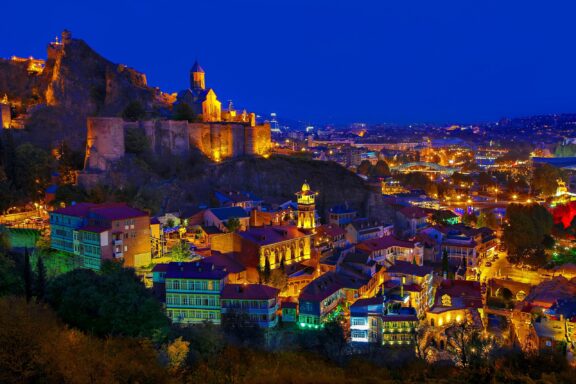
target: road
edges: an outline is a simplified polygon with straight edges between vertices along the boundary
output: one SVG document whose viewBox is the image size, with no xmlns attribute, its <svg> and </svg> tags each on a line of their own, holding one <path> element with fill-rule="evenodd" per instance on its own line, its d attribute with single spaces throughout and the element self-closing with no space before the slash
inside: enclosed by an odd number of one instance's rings
<svg viewBox="0 0 576 384">
<path fill-rule="evenodd" d="M 539 284 L 544 278 L 539 271 L 531 271 L 526 269 L 522 269 L 508 262 L 506 256 L 506 252 L 498 252 L 498 260 L 491 262 L 491 266 L 486 266 L 487 260 L 482 260 L 480 264 L 481 277 L 481 281 L 487 280 L 493 278 L 509 278 L 515 281 L 532 284 Z"/>
</svg>

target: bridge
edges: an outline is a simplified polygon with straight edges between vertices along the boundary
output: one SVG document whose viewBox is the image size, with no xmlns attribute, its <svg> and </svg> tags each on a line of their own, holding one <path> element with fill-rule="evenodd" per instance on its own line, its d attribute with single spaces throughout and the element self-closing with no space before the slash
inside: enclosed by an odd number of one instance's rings
<svg viewBox="0 0 576 384">
<path fill-rule="evenodd" d="M 532 285 L 528 283 L 525 283 L 509 279 L 497 279 L 493 278 L 488 281 L 488 287 L 490 288 L 491 296 L 499 296 L 504 290 L 508 290 L 511 294 L 514 299 L 519 301 L 523 300 L 530 291 L 532 287 Z"/>
<path fill-rule="evenodd" d="M 451 175 L 459 170 L 459 168 L 442 166 L 442 165 L 436 163 L 426 162 L 411 162 L 392 167 L 390 168 L 394 171 L 403 172 L 427 172 L 440 173 L 448 175 Z"/>
</svg>

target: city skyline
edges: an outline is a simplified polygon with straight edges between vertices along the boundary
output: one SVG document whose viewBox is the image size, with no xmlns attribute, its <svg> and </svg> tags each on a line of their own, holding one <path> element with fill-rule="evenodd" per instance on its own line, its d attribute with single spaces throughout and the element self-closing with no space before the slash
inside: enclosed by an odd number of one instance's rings
<svg viewBox="0 0 576 384">
<path fill-rule="evenodd" d="M 187 72 L 197 58 L 205 69 L 207 85 L 218 89 L 221 101 L 233 100 L 236 106 L 266 114 L 272 112 L 286 118 L 339 124 L 360 121 L 371 123 L 466 123 L 497 120 L 503 117 L 573 112 L 576 98 L 571 91 L 576 85 L 576 79 L 571 70 L 576 59 L 566 48 L 570 44 L 569 18 L 576 6 L 562 2 L 543 8 L 534 2 L 502 5 L 492 1 L 468 8 L 454 2 L 428 4 L 419 1 L 408 4 L 371 4 L 360 7 L 349 2 L 282 3 L 270 4 L 258 0 L 240 4 L 228 2 L 217 4 L 177 4 L 170 8 L 156 9 L 145 3 L 104 3 L 98 8 L 64 2 L 54 5 L 31 4 L 37 10 L 24 21 L 11 3 L 5 10 L 13 16 L 0 26 L 0 31 L 6 39 L 0 50 L 0 57 L 23 56 L 44 57 L 46 44 L 65 27 L 103 56 L 141 71 L 147 75 L 149 84 L 168 92 L 176 92 L 187 87 Z M 24 22 L 32 27 L 21 28 Z M 159 21 L 151 24 L 152 17 Z"/>
</svg>

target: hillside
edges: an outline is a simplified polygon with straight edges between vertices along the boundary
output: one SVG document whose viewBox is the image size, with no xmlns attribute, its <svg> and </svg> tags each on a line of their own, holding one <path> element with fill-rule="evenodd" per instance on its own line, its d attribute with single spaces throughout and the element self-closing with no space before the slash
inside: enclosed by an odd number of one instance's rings
<svg viewBox="0 0 576 384">
<path fill-rule="evenodd" d="M 148 87 L 145 75 L 123 65 L 116 64 L 101 56 L 82 40 L 69 38 L 62 44 L 48 44 L 46 65 L 41 73 L 28 72 L 26 62 L 2 59 L 0 63 L 0 95 L 7 94 L 11 102 L 17 106 L 16 111 L 23 112 L 27 110 L 30 115 L 23 139 L 47 148 L 64 139 L 75 149 L 83 148 L 86 135 L 86 116 L 118 116 L 130 101 L 138 101 L 152 114 L 168 106 L 165 95 L 155 88 Z"/>
</svg>

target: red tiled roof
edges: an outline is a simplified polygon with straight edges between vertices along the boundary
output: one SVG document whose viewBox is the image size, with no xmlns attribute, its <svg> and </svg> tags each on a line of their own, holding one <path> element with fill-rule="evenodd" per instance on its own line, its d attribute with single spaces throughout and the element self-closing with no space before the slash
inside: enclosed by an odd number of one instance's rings
<svg viewBox="0 0 576 384">
<path fill-rule="evenodd" d="M 346 234 L 346 231 L 342 228 L 336 225 L 325 224 L 318 227 L 317 230 L 318 233 L 323 233 L 329 236 L 334 237 L 344 235 Z"/>
<path fill-rule="evenodd" d="M 265 245 L 273 244 L 298 238 L 302 238 L 307 235 L 294 226 L 273 226 L 271 227 L 267 227 L 251 228 L 246 231 L 240 232 L 238 234 L 239 236 L 260 246 Z"/>
<path fill-rule="evenodd" d="M 479 308 L 483 307 L 480 283 L 476 281 L 458 280 L 444 280 L 437 289 L 435 300 L 435 306 L 442 306 L 442 296 L 447 295 L 451 297 L 452 301 L 452 306 L 455 307 L 458 305 L 465 308 Z"/>
<path fill-rule="evenodd" d="M 278 289 L 265 285 L 259 284 L 249 284 L 245 285 L 239 284 L 226 284 L 223 289 L 221 295 L 221 299 L 235 299 L 258 300 L 267 300 L 276 298 L 279 292 Z"/>
<path fill-rule="evenodd" d="M 387 273 L 397 273 L 416 276 L 422 277 L 432 273 L 434 268 L 428 266 L 424 266 L 416 265 L 410 262 L 400 260 L 396 260 L 395 263 L 386 270 Z"/>
<path fill-rule="evenodd" d="M 79 203 L 61 209 L 55 210 L 54 213 L 61 214 L 69 216 L 84 217 L 88 216 L 91 213 L 105 218 L 109 220 L 115 220 L 131 218 L 144 216 L 148 216 L 148 213 L 135 208 L 133 208 L 124 203 L 106 203 L 102 204 L 86 203 Z"/>
<path fill-rule="evenodd" d="M 415 206 L 410 206 L 402 209 L 399 212 L 407 218 L 424 218 L 428 216 L 428 212 L 425 210 L 419 207 Z"/>
<path fill-rule="evenodd" d="M 240 263 L 227 255 L 217 252 L 212 252 L 212 256 L 205 258 L 204 261 L 212 263 L 216 266 L 221 268 L 225 268 L 227 272 L 234 273 L 238 273 L 246 270 L 246 268 Z"/>
<path fill-rule="evenodd" d="M 70 216 L 82 217 L 86 216 L 91 208 L 98 206 L 98 204 L 88 203 L 76 203 L 78 204 L 71 205 L 67 207 L 58 209 L 53 212 L 59 214 Z"/>
<path fill-rule="evenodd" d="M 356 248 L 371 252 L 389 248 L 395 246 L 407 248 L 414 248 L 414 242 L 401 240 L 397 239 L 392 236 L 383 236 L 385 237 L 367 240 L 358 244 Z"/>
</svg>

